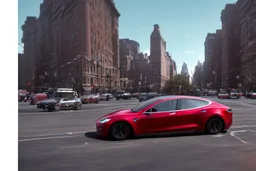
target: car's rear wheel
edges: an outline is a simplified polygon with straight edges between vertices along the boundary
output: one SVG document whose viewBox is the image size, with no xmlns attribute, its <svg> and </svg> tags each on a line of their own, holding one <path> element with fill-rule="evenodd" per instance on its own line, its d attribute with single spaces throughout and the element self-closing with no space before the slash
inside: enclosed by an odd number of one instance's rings
<svg viewBox="0 0 256 171">
<path fill-rule="evenodd" d="M 110 128 L 109 135 L 111 139 L 116 140 L 124 140 L 130 138 L 132 135 L 132 129 L 130 125 L 124 122 L 120 122 L 113 124 Z"/>
<path fill-rule="evenodd" d="M 212 117 L 214 118 L 210 118 L 207 123 L 206 126 L 206 132 L 209 134 L 217 134 L 223 131 L 224 129 L 224 123 L 222 119 L 218 117 Z"/>
</svg>

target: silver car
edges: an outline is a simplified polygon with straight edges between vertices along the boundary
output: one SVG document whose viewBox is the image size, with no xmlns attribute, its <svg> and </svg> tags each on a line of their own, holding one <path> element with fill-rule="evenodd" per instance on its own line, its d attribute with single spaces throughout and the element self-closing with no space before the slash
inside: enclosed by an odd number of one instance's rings
<svg viewBox="0 0 256 171">
<path fill-rule="evenodd" d="M 72 98 L 67 99 L 69 98 L 64 98 L 60 100 L 60 108 L 63 109 L 69 109 L 80 110 L 82 106 L 82 103 L 80 99 L 76 97 Z"/>
</svg>

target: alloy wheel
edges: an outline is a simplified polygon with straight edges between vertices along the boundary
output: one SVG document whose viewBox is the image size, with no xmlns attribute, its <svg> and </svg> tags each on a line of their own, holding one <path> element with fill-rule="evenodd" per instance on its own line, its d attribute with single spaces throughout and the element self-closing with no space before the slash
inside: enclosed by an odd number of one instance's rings
<svg viewBox="0 0 256 171">
<path fill-rule="evenodd" d="M 123 140 L 129 138 L 131 134 L 131 130 L 130 126 L 127 123 L 121 122 L 114 124 L 111 131 L 111 135 L 114 140 Z"/>
<path fill-rule="evenodd" d="M 216 134 L 221 132 L 222 131 L 223 131 L 224 126 L 223 122 L 220 118 L 214 117 L 216 118 L 213 118 L 208 121 L 207 128 L 208 133 L 212 134 Z"/>
</svg>

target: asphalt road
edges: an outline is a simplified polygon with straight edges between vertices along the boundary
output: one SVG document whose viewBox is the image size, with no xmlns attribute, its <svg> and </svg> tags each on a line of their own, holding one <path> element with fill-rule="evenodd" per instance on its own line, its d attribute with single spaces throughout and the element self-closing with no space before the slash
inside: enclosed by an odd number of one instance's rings
<svg viewBox="0 0 256 171">
<path fill-rule="evenodd" d="M 121 109 L 130 108 L 138 103 L 136 100 L 125 101 L 123 100 L 117 101 L 103 102 L 99 104 L 83 105 L 82 111 L 39 112 L 31 107 L 27 108 L 26 104 L 19 104 L 19 109 L 26 109 L 19 113 L 19 171 L 46 171 L 100 171 L 104 170 L 117 171 L 163 171 L 168 170 L 183 171 L 217 171 L 221 170 L 230 171 L 256 171 L 256 100 L 245 99 L 233 100 L 220 100 L 213 97 L 211 99 L 215 100 L 232 107 L 234 114 L 234 120 L 232 128 L 225 134 L 213 135 L 172 135 L 159 137 L 147 137 L 118 142 L 105 141 L 97 139 L 95 132 L 95 120 L 101 116 L 116 110 Z M 25 112 L 30 109 L 34 112 Z"/>
</svg>

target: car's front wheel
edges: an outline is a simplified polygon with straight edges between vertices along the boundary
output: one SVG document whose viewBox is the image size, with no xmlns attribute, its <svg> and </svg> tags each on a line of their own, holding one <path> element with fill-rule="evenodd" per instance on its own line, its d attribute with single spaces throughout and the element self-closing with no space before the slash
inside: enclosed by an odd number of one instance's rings
<svg viewBox="0 0 256 171">
<path fill-rule="evenodd" d="M 130 138 L 132 135 L 132 129 L 130 125 L 124 122 L 118 122 L 114 124 L 110 127 L 109 135 L 112 140 L 124 140 Z"/>
<path fill-rule="evenodd" d="M 206 132 L 209 134 L 217 134 L 223 131 L 224 129 L 224 123 L 222 119 L 218 117 L 214 117 L 210 119 L 209 119 L 206 125 Z"/>
<path fill-rule="evenodd" d="M 56 111 L 60 111 L 60 104 L 56 103 L 54 106 L 54 110 Z"/>
<path fill-rule="evenodd" d="M 81 104 L 77 104 L 76 106 L 75 104 L 75 110 L 80 110 L 81 108 Z"/>
</svg>

